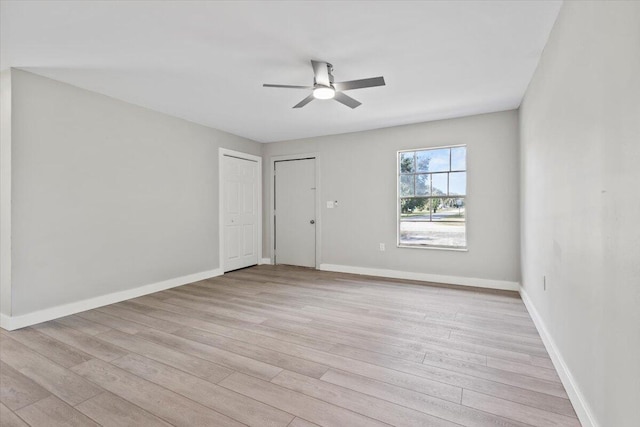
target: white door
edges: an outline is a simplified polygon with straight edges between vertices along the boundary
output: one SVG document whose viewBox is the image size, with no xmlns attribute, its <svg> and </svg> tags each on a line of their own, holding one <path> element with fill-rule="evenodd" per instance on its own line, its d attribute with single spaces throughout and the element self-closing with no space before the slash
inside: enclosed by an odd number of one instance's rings
<svg viewBox="0 0 640 427">
<path fill-rule="evenodd" d="M 316 182 L 315 159 L 308 159 L 281 161 L 275 162 L 275 259 L 276 264 L 282 264 L 312 267 L 316 267 L 316 222 Z"/>
<path fill-rule="evenodd" d="M 225 272 L 258 264 L 258 222 L 259 218 L 258 205 L 258 195 L 259 171 L 258 162 L 224 155 L 222 163 L 223 191 L 224 203 L 223 207 L 224 249 L 223 268 Z"/>
</svg>

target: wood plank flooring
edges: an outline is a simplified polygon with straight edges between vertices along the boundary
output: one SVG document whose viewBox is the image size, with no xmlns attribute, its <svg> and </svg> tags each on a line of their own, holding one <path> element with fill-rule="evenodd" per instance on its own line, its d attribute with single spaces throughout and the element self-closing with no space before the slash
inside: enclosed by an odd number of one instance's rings
<svg viewBox="0 0 640 427">
<path fill-rule="evenodd" d="M 326 272 L 286 266 L 258 266 L 11 332 L 0 330 L 0 424 L 8 426 L 291 426 L 580 426 L 576 415 L 523 303 L 516 293 L 482 290 Z"/>
</svg>

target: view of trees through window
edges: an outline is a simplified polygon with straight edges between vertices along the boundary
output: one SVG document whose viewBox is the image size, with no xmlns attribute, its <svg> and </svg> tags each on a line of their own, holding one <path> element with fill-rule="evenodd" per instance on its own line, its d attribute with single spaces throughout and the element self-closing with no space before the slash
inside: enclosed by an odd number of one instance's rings
<svg viewBox="0 0 640 427">
<path fill-rule="evenodd" d="M 465 224 L 466 208 L 465 198 L 466 194 L 466 146 L 461 146 L 398 152 L 399 172 L 398 182 L 399 188 L 398 208 L 400 215 L 398 241 L 401 246 L 429 246 L 447 248 L 466 248 L 466 228 Z"/>
</svg>

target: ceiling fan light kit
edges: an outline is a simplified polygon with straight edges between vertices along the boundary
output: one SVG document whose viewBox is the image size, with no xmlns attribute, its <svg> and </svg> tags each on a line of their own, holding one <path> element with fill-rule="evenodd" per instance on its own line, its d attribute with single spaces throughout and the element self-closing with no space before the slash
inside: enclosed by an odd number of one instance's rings
<svg viewBox="0 0 640 427">
<path fill-rule="evenodd" d="M 313 94 L 316 99 L 321 99 L 323 100 L 330 99 L 334 98 L 335 94 L 335 89 L 331 87 L 320 86 L 316 86 L 314 90 L 313 89 Z"/>
<path fill-rule="evenodd" d="M 263 87 L 271 87 L 293 89 L 311 89 L 312 93 L 292 108 L 301 108 L 313 100 L 316 99 L 324 100 L 333 99 L 353 109 L 362 104 L 360 102 L 343 93 L 344 91 L 371 87 L 384 86 L 385 82 L 382 76 L 378 77 L 342 82 L 334 83 L 333 71 L 333 67 L 330 63 L 311 60 L 311 64 L 314 72 L 314 86 L 308 86 L 283 85 L 273 84 L 263 84 Z"/>
</svg>

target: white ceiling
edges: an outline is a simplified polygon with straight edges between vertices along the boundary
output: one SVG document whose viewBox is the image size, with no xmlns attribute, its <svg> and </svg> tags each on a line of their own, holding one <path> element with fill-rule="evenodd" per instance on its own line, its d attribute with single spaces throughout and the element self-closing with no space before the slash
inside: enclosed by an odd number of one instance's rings
<svg viewBox="0 0 640 427">
<path fill-rule="evenodd" d="M 17 67 L 156 110 L 262 142 L 267 142 L 349 132 L 518 108 L 562 2 L 557 1 L 323 2 L 236 2 L 138 1 L 117 2 L 1 1 L 0 68 Z M 262 83 L 311 85 L 313 77 L 309 59 L 332 62 L 336 82 L 383 75 L 388 86 L 351 91 L 349 95 L 364 103 L 354 111 L 334 101 L 315 101 L 300 110 L 290 108 L 307 95 L 306 91 L 263 88 Z"/>
</svg>

